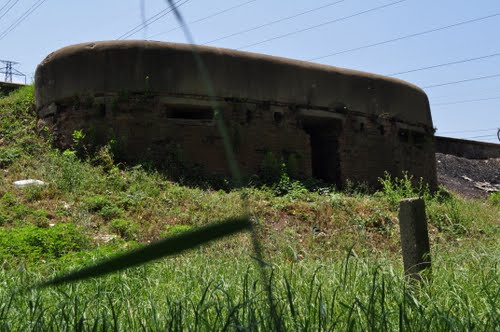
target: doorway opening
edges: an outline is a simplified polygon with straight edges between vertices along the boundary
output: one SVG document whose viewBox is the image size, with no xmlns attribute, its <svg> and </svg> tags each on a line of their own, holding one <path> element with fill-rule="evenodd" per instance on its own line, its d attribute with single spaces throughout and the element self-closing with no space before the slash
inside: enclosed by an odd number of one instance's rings
<svg viewBox="0 0 500 332">
<path fill-rule="evenodd" d="M 334 119 L 323 119 L 309 119 L 304 122 L 304 129 L 310 135 L 311 160 L 312 176 L 317 179 L 333 184 L 339 189 L 341 184 L 340 176 L 339 136 L 342 128 L 342 121 Z"/>
</svg>

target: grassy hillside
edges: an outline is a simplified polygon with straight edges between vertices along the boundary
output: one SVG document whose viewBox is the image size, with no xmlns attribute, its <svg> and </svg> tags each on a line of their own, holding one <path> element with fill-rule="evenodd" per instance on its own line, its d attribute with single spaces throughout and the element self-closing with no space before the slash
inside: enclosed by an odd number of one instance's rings
<svg viewBox="0 0 500 332">
<path fill-rule="evenodd" d="M 0 324 L 3 330 L 119 330 L 220 330 L 268 330 L 274 326 L 258 269 L 252 257 L 252 241 L 247 233 L 211 244 L 177 257 L 96 280 L 48 289 L 24 289 L 39 281 L 116 253 L 217 220 L 240 215 L 247 207 L 258 226 L 258 239 L 263 247 L 268 268 L 272 273 L 273 296 L 276 302 L 279 324 L 287 330 L 441 330 L 493 330 L 500 325 L 497 303 L 500 295 L 498 275 L 500 203 L 496 194 L 486 201 L 465 200 L 443 189 L 431 196 L 424 188 L 413 188 L 408 178 L 383 179 L 384 190 L 370 196 L 356 185 L 343 193 L 318 185 L 311 187 L 292 180 L 284 173 L 276 184 L 228 191 L 215 190 L 206 185 L 188 187 L 146 167 L 123 165 L 114 161 L 112 146 L 106 146 L 90 156 L 82 144 L 82 133 L 75 132 L 73 150 L 59 151 L 51 147 L 50 132 L 38 127 L 33 108 L 33 87 L 26 87 L 0 100 L 0 256 L 3 285 L 0 291 Z M 422 194 L 426 201 L 433 257 L 433 282 L 416 291 L 407 288 L 402 277 L 397 210 L 398 199 Z M 48 185 L 16 189 L 11 183 L 22 179 L 39 179 Z"/>
</svg>

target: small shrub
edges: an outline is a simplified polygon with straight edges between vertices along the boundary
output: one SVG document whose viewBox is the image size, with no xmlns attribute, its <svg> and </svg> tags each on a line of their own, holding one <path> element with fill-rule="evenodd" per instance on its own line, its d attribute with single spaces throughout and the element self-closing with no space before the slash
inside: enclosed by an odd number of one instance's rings
<svg viewBox="0 0 500 332">
<path fill-rule="evenodd" d="M 259 174 L 260 178 L 263 183 L 275 183 L 279 181 L 282 174 L 283 167 L 282 166 L 283 164 L 281 160 L 277 158 L 272 152 L 267 152 L 261 164 Z"/>
<path fill-rule="evenodd" d="M 37 201 L 41 199 L 45 190 L 46 189 L 42 186 L 32 186 L 25 188 L 24 193 L 27 201 L 30 202 Z"/>
<path fill-rule="evenodd" d="M 12 204 L 5 204 L 4 201 L 0 201 L 0 225 L 10 224 L 11 225 L 23 225 L 31 223 L 41 226 L 47 226 L 48 222 L 49 212 L 44 209 L 40 209 L 36 210 L 29 207 L 23 204 L 17 202 Z"/>
<path fill-rule="evenodd" d="M 48 222 L 49 212 L 44 209 L 40 209 L 32 212 L 30 217 L 37 226 L 42 227 L 46 227 L 48 226 Z"/>
<path fill-rule="evenodd" d="M 86 135 L 83 130 L 76 130 L 72 132 L 73 143 L 73 147 L 72 147 L 76 154 L 79 158 L 83 158 L 87 156 L 88 152 L 85 143 Z"/>
<path fill-rule="evenodd" d="M 400 178 L 396 177 L 392 178 L 390 174 L 386 172 L 384 178 L 380 178 L 379 181 L 382 186 L 382 194 L 389 202 L 393 208 L 397 208 L 400 200 L 407 198 L 418 197 L 422 197 L 428 202 L 432 197 L 428 185 L 424 183 L 422 178 L 414 185 L 413 177 L 406 172 L 403 172 L 403 176 Z"/>
<path fill-rule="evenodd" d="M 363 229 L 369 229 L 385 235 L 393 235 L 395 226 L 392 215 L 382 209 L 376 209 L 366 216 L 356 215 L 352 222 L 357 225 Z"/>
<path fill-rule="evenodd" d="M 53 227 L 47 228 L 42 228 L 32 225 L 28 225 L 23 227 L 9 228 L 0 228 L 0 260 L 8 259 L 13 260 L 19 260 L 36 261 L 42 259 L 48 259 L 57 258 L 68 253 L 82 250 L 88 248 L 90 242 L 87 236 L 83 234 L 81 230 L 73 224 L 58 224 Z"/>
<path fill-rule="evenodd" d="M 105 219 L 108 220 L 122 216 L 124 213 L 124 211 L 120 208 L 114 205 L 109 205 L 111 206 L 106 206 L 101 209 L 98 213 L 100 215 Z"/>
<path fill-rule="evenodd" d="M 496 206 L 500 206 L 500 192 L 492 192 L 488 198 L 488 200 L 492 205 Z"/>
<path fill-rule="evenodd" d="M 0 226 L 2 226 L 10 221 L 9 217 L 0 210 Z"/>
<path fill-rule="evenodd" d="M 62 154 L 58 153 L 54 153 L 55 178 L 55 182 L 58 188 L 66 192 L 74 192 L 79 190 L 83 182 L 85 175 L 85 167 L 82 163 L 77 157 L 75 152 L 70 150 L 65 150 Z"/>
<path fill-rule="evenodd" d="M 429 204 L 426 209 L 426 212 L 430 223 L 434 225 L 438 230 L 455 235 L 462 235 L 468 233 L 472 220 L 470 216 L 466 213 L 467 207 L 463 205 L 460 201 L 454 198 L 451 198 L 443 203 Z"/>
<path fill-rule="evenodd" d="M 114 166 L 114 155 L 112 151 L 112 146 L 113 142 L 109 142 L 111 143 L 101 147 L 93 157 L 92 160 L 92 164 L 96 166 L 101 166 L 105 172 L 108 172 L 112 170 Z"/>
<path fill-rule="evenodd" d="M 445 203 L 453 199 L 453 197 L 452 193 L 442 186 L 439 186 L 438 190 L 434 193 L 433 197 L 437 202 L 441 203 Z"/>
<path fill-rule="evenodd" d="M 96 213 L 102 216 L 104 219 L 109 220 L 119 217 L 123 215 L 124 211 L 106 197 L 101 195 L 92 196 L 87 198 L 84 203 L 86 209 L 90 212 Z"/>
<path fill-rule="evenodd" d="M 286 163 L 286 167 L 287 173 L 288 174 L 293 178 L 297 178 L 299 175 L 299 158 L 296 153 L 292 153 L 287 159 Z"/>
<path fill-rule="evenodd" d="M 120 219 L 115 219 L 111 220 L 110 225 L 109 223 L 110 230 L 121 237 L 125 240 L 135 240 L 139 231 L 139 225 L 135 222 L 130 220 L 124 219 L 118 218 Z"/>
<path fill-rule="evenodd" d="M 333 193 L 330 194 L 330 202 L 333 208 L 339 208 L 343 206 L 344 204 L 344 198 L 342 194 L 333 192 Z"/>
<path fill-rule="evenodd" d="M 88 211 L 93 212 L 97 212 L 101 211 L 104 207 L 111 206 L 112 204 L 107 197 L 99 195 L 95 195 L 97 196 L 92 196 L 85 199 L 84 203 Z"/>
<path fill-rule="evenodd" d="M 309 191 L 298 181 L 291 180 L 286 171 L 286 165 L 282 163 L 282 171 L 279 182 L 272 186 L 273 191 L 276 196 L 288 196 L 289 198 L 296 199 L 302 196 Z"/>
<path fill-rule="evenodd" d="M 17 200 L 14 194 L 7 192 L 2 197 L 0 201 L 1 204 L 7 206 L 14 206 L 16 203 L 17 205 Z"/>
<path fill-rule="evenodd" d="M 17 160 L 22 154 L 22 150 L 16 147 L 12 148 L 9 147 L 5 148 L 0 148 L 0 168 L 5 168 L 9 166 Z"/>
</svg>

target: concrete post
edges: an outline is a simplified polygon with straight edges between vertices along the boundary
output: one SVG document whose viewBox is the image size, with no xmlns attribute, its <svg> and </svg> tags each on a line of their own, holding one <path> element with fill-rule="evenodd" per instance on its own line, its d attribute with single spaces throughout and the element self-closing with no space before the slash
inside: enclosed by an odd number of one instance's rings
<svg viewBox="0 0 500 332">
<path fill-rule="evenodd" d="M 424 200 L 420 198 L 409 198 L 400 201 L 399 219 L 401 243 L 403 256 L 405 274 L 410 277 L 421 282 L 422 279 L 421 272 L 428 267 L 430 272 L 431 263 L 430 248 Z"/>
</svg>

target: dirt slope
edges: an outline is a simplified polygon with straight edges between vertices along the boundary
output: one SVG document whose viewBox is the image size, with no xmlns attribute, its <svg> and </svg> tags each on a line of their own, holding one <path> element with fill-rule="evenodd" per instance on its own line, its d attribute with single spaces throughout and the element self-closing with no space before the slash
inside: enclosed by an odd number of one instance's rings
<svg viewBox="0 0 500 332">
<path fill-rule="evenodd" d="M 491 192 L 500 191 L 500 159 L 476 160 L 463 158 L 451 155 L 436 153 L 438 182 L 449 190 L 460 194 L 465 197 L 472 198 L 483 198 L 488 196 Z"/>
</svg>

